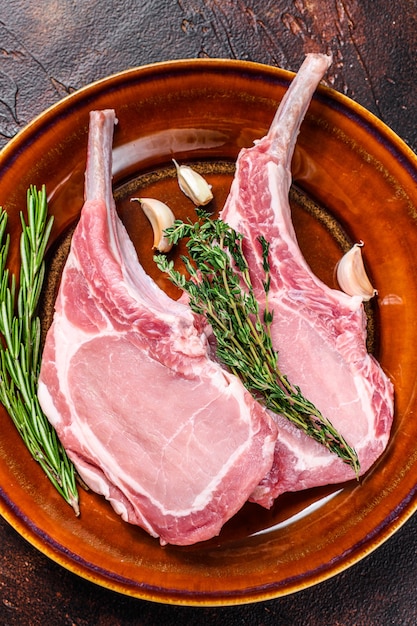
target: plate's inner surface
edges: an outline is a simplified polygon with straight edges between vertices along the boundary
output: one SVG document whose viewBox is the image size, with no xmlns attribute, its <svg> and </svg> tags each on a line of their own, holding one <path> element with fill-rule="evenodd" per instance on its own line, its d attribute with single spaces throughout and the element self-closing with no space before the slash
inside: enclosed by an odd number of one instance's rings
<svg viewBox="0 0 417 626">
<path fill-rule="evenodd" d="M 153 259 L 153 234 L 151 226 L 135 198 L 146 197 L 156 198 L 168 204 L 177 218 L 196 220 L 195 206 L 179 189 L 174 165 L 168 165 L 155 171 L 140 174 L 121 184 L 115 186 L 114 195 L 118 212 L 136 248 L 139 260 L 146 271 L 155 280 L 157 284 L 175 299 L 180 294 L 157 268 Z M 343 228 L 327 209 L 319 204 L 298 187 L 292 186 L 290 195 L 293 222 L 301 250 L 314 273 L 330 287 L 338 288 L 335 276 L 336 265 L 343 253 L 353 245 Z M 219 537 L 205 543 L 204 548 L 213 545 L 227 545 L 251 536 L 271 531 L 276 532 L 306 517 L 312 511 L 316 511 L 344 489 L 355 485 L 355 481 L 341 485 L 331 485 L 280 496 L 270 512 L 257 505 L 248 503 L 237 515 L 225 525 Z M 55 243 L 50 255 L 45 282 L 45 292 L 41 314 L 44 334 L 52 321 L 54 304 L 62 272 L 76 223 L 73 223 Z M 235 164 L 227 161 L 186 162 L 204 176 L 212 186 L 214 200 L 205 208 L 216 216 L 224 205 L 234 174 Z M 373 308 L 371 304 L 367 307 L 368 329 L 368 348 L 372 353 L 376 351 Z M 177 264 L 181 266 L 180 256 L 186 250 L 180 244 L 170 254 Z M 200 544 L 186 548 L 169 548 L 172 549 L 193 551 L 202 549 Z M 114 515 L 109 504 L 109 515 Z M 140 396 L 137 403 L 140 414 Z"/>
</svg>

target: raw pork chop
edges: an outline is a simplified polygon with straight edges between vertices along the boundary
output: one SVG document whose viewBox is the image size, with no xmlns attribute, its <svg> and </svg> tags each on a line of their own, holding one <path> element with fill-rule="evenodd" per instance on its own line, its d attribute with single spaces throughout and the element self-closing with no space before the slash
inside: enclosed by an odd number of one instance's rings
<svg viewBox="0 0 417 626">
<path fill-rule="evenodd" d="M 272 329 L 274 347 L 278 352 L 281 369 L 322 412 L 357 451 L 361 465 L 361 473 L 365 472 L 383 451 L 387 443 L 393 416 L 393 392 L 392 385 L 375 360 L 366 350 L 366 319 L 360 298 L 348 296 L 323 284 L 311 271 L 301 254 L 292 224 L 288 195 L 291 182 L 290 165 L 299 128 L 314 91 L 330 63 L 330 58 L 324 55 L 309 54 L 280 105 L 267 136 L 250 148 L 241 151 L 233 184 L 221 218 L 245 236 L 245 251 L 248 257 L 258 301 L 263 302 L 261 250 L 257 237 L 261 234 L 271 243 L 270 253 L 272 281 L 268 307 L 275 313 Z M 274 465 L 270 473 L 254 492 L 252 499 L 268 507 L 280 493 L 352 479 L 354 474 L 350 467 L 304 434 L 280 415 L 275 415 L 279 430 Z"/>
<path fill-rule="evenodd" d="M 238 511 L 272 465 L 276 435 L 275 423 L 234 376 L 230 375 L 208 357 L 206 340 L 196 329 L 190 308 L 167 297 L 145 273 L 138 261 L 133 245 L 117 215 L 112 194 L 111 163 L 114 111 L 91 112 L 86 181 L 86 199 L 62 277 L 53 323 L 48 333 L 43 356 L 39 387 L 40 402 L 80 474 L 90 488 L 105 496 L 124 520 L 141 526 L 163 543 L 189 544 L 215 536 L 227 520 Z"/>
</svg>

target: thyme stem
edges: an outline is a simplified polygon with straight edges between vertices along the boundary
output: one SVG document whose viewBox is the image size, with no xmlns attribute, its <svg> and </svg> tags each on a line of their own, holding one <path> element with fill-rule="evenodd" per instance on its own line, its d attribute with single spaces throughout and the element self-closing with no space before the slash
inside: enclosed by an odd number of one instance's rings
<svg viewBox="0 0 417 626">
<path fill-rule="evenodd" d="M 48 218 L 45 186 L 39 191 L 32 186 L 27 192 L 27 224 L 22 212 L 20 216 L 22 228 L 20 243 L 21 262 L 19 284 L 17 290 L 15 276 L 9 274 L 9 270 L 6 266 L 10 243 L 10 235 L 6 235 L 7 217 L 6 211 L 0 207 L 0 401 L 8 412 L 33 458 L 39 463 L 54 486 L 70 506 L 79 514 L 78 495 L 75 478 L 75 470 L 56 434 L 40 407 L 37 395 L 37 386 L 40 369 L 41 356 L 40 343 L 41 332 L 40 321 L 36 314 L 45 274 L 45 264 L 44 257 L 53 222 L 52 216 Z"/>
<path fill-rule="evenodd" d="M 274 313 L 268 309 L 268 294 L 270 289 L 269 244 L 263 237 L 258 238 L 262 248 L 262 266 L 265 274 L 263 283 L 266 299 L 265 309 L 261 315 L 250 278 L 249 268 L 242 247 L 242 236 L 222 221 L 210 219 L 209 214 L 199 208 L 199 220 L 194 223 L 187 223 L 177 220 L 165 233 L 172 245 L 185 238 L 189 256 L 182 256 L 189 278 L 174 269 L 174 263 L 164 255 L 156 255 L 155 260 L 160 270 L 168 275 L 172 283 L 188 293 L 190 306 L 195 313 L 205 316 L 211 326 L 216 339 L 217 355 L 220 361 L 239 377 L 251 394 L 267 408 L 286 417 L 306 434 L 334 453 L 351 466 L 358 477 L 360 469 L 359 459 L 356 452 L 330 422 L 302 393 L 299 387 L 293 386 L 278 366 L 278 353 L 273 348 L 270 330 Z"/>
</svg>

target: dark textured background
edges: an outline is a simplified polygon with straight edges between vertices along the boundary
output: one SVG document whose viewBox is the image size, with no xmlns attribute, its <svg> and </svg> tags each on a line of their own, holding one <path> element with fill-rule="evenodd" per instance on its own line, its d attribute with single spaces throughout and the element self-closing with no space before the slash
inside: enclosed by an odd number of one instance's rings
<svg viewBox="0 0 417 626">
<path fill-rule="evenodd" d="M 252 0 L 59 0 L 9 0 L 0 7 L 0 147 L 37 114 L 72 91 L 109 74 L 142 64 L 179 58 L 216 57 L 247 59 L 296 70 L 308 50 L 332 50 L 335 59 L 328 83 L 371 110 L 407 142 L 413 150 L 417 150 L 417 66 L 415 62 L 417 39 L 417 2 L 413 0 Z M 417 623 L 417 516 L 413 516 L 399 532 L 373 554 L 344 573 L 315 587 L 288 597 L 248 606 L 204 609 L 158 605 L 121 596 L 80 579 L 49 560 L 29 545 L 0 519 L 0 626 L 58 626 L 171 625 L 342 626 L 410 626 Z"/>
</svg>

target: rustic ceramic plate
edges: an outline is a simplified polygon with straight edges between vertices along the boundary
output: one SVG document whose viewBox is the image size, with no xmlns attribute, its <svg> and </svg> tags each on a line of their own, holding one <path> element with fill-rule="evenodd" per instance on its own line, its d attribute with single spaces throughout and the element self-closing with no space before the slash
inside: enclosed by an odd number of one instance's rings
<svg viewBox="0 0 417 626">
<path fill-rule="evenodd" d="M 314 270 L 332 286 L 334 266 L 343 249 L 352 241 L 365 240 L 365 261 L 379 295 L 369 310 L 370 346 L 396 386 L 396 411 L 391 440 L 385 454 L 359 483 L 337 485 L 281 497 L 270 512 L 249 504 L 227 524 L 218 539 L 190 547 L 162 547 L 140 529 L 122 522 L 105 500 L 91 493 L 81 492 L 81 517 L 77 519 L 30 457 L 4 410 L 0 416 L 0 507 L 2 515 L 34 546 L 63 566 L 89 580 L 125 594 L 161 602 L 195 605 L 235 604 L 271 598 L 301 590 L 334 575 L 361 559 L 394 533 L 416 508 L 417 458 L 416 381 L 417 345 L 417 159 L 401 140 L 372 115 L 353 102 L 329 89 L 319 88 L 300 133 L 293 165 L 295 187 L 292 196 L 295 224 L 301 247 Z M 156 275 L 151 258 L 151 229 L 130 196 L 145 192 L 169 202 L 181 216 L 191 208 L 178 191 L 170 158 L 194 163 L 212 182 L 218 209 L 226 198 L 238 150 L 264 134 L 293 74 L 248 62 L 215 60 L 188 60 L 154 65 L 126 71 L 82 89 L 46 111 L 12 140 L 0 154 L 0 203 L 8 210 L 14 247 L 10 265 L 16 270 L 18 261 L 19 211 L 24 208 L 28 185 L 46 185 L 55 222 L 43 318 L 47 326 L 55 289 L 70 232 L 82 205 L 89 110 L 114 107 L 119 120 L 114 142 L 114 185 L 119 211 L 136 245 L 145 269 Z"/>
</svg>

